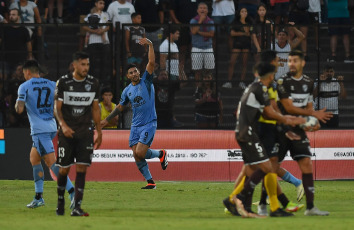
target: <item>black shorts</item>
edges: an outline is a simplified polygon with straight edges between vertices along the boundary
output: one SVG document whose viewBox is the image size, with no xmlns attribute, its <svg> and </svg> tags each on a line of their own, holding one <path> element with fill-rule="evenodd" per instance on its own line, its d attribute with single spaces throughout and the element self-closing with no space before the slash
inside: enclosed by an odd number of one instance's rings
<svg viewBox="0 0 354 230">
<path fill-rule="evenodd" d="M 309 12 L 307 11 L 294 11 L 296 12 L 291 12 L 289 15 L 289 22 L 294 22 L 296 26 L 305 26 L 310 24 L 310 19 Z"/>
<path fill-rule="evenodd" d="M 259 138 L 262 143 L 269 158 L 272 157 L 277 157 L 279 152 L 274 149 L 275 143 L 277 143 L 277 134 L 276 125 L 274 124 L 259 122 Z"/>
<path fill-rule="evenodd" d="M 94 140 L 93 142 L 94 132 L 91 130 L 79 133 L 75 133 L 73 138 L 69 138 L 65 137 L 61 130 L 58 135 L 58 152 L 57 150 L 58 155 L 56 164 L 64 168 L 69 167 L 74 164 L 79 164 L 86 165 L 90 166 L 92 161 Z"/>
<path fill-rule="evenodd" d="M 278 141 L 279 153 L 278 151 L 279 162 L 283 161 L 288 151 L 290 151 L 290 154 L 294 161 L 295 160 L 299 160 L 305 157 L 311 157 L 312 155 L 310 147 L 310 143 L 305 131 L 301 129 L 294 129 L 290 131 L 292 131 L 301 137 L 301 139 L 299 140 L 291 140 L 286 137 L 284 131 L 280 131 L 278 135 Z"/>
<path fill-rule="evenodd" d="M 309 12 L 309 16 L 311 24 L 318 24 L 320 19 L 321 13 L 319 12 Z"/>
<path fill-rule="evenodd" d="M 273 11 L 275 16 L 279 16 L 288 17 L 289 15 L 289 7 L 290 3 L 288 2 L 284 2 L 280 3 L 275 3 L 274 8 L 274 10 Z"/>
<path fill-rule="evenodd" d="M 251 48 L 251 39 L 248 37 L 236 37 L 235 39 L 234 37 L 233 45 L 233 49 L 238 49 L 242 50 L 246 49 L 250 50 Z"/>
<path fill-rule="evenodd" d="M 329 35 L 346 35 L 351 33 L 351 23 L 350 18 L 328 18 L 328 31 Z"/>
<path fill-rule="evenodd" d="M 238 143 L 241 148 L 242 153 L 242 157 L 245 165 L 255 165 L 269 160 L 265 148 L 259 139 L 256 133 L 252 133 L 251 137 L 252 139 L 248 142 L 239 141 L 237 140 Z"/>
</svg>

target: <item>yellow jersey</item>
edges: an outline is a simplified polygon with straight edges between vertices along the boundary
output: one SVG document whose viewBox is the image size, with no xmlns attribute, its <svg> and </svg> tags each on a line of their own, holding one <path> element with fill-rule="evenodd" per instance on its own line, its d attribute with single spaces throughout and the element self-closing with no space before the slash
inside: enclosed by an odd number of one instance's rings
<svg viewBox="0 0 354 230">
<path fill-rule="evenodd" d="M 278 101 L 278 95 L 276 90 L 272 87 L 271 87 L 268 89 L 269 99 L 272 100 Z M 276 120 L 269 120 L 265 119 L 261 114 L 261 116 L 258 121 L 263 123 L 274 124 L 274 125 L 276 124 Z"/>
<path fill-rule="evenodd" d="M 99 104 L 101 109 L 101 121 L 105 119 L 110 113 L 111 112 L 107 111 L 103 103 L 104 102 L 100 102 Z M 108 128 L 112 129 L 117 128 L 117 125 L 113 126 L 107 126 L 103 128 Z M 111 104 L 112 112 L 116 106 L 116 104 L 112 103 Z"/>
</svg>

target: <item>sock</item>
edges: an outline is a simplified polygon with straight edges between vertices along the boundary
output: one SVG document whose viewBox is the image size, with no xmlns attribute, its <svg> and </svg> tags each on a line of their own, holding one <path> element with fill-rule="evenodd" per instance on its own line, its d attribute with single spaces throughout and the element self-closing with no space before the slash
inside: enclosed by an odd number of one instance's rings
<svg viewBox="0 0 354 230">
<path fill-rule="evenodd" d="M 85 183 L 85 179 L 86 173 L 81 172 L 77 172 L 76 174 L 75 187 L 75 208 L 79 208 L 81 207 L 81 203 L 83 198 Z"/>
<path fill-rule="evenodd" d="M 297 187 L 301 184 L 301 180 L 300 180 L 292 175 L 292 174 L 287 171 L 283 177 L 281 178 L 285 181 L 292 184 Z"/>
<path fill-rule="evenodd" d="M 287 204 L 288 206 L 289 201 L 285 194 L 283 193 L 279 195 L 278 194 L 278 199 L 282 205 L 284 209 L 285 207 L 286 209 Z"/>
<path fill-rule="evenodd" d="M 260 169 L 257 169 L 245 183 L 244 185 L 244 189 L 242 190 L 240 194 L 245 197 L 245 201 L 244 204 L 245 208 L 247 207 L 251 207 L 252 199 L 253 192 L 257 184 L 259 184 L 266 174 Z"/>
<path fill-rule="evenodd" d="M 246 180 L 246 176 L 244 176 L 239 184 L 233 191 L 230 195 L 229 198 L 229 200 L 233 203 L 232 197 L 236 196 L 238 194 L 243 190 L 245 181 Z"/>
<path fill-rule="evenodd" d="M 160 151 L 156 150 L 148 149 L 145 156 L 145 159 L 159 158 L 160 155 Z"/>
<path fill-rule="evenodd" d="M 279 207 L 278 199 L 277 198 L 277 174 L 275 173 L 269 173 L 265 175 L 264 180 L 264 184 L 268 194 L 270 202 L 270 208 L 272 212 L 276 211 Z"/>
<path fill-rule="evenodd" d="M 145 159 L 144 160 L 137 162 L 136 163 L 137 166 L 139 170 L 144 177 L 147 182 L 149 180 L 152 179 L 151 173 L 150 173 L 148 165 Z"/>
<path fill-rule="evenodd" d="M 74 187 L 69 177 L 68 176 L 66 186 L 66 190 L 70 193 L 74 191 Z M 56 176 L 58 177 L 59 171 L 59 167 L 55 165 L 55 162 L 51 167 L 51 169 Z"/>
<path fill-rule="evenodd" d="M 313 174 L 311 173 L 307 174 L 302 174 L 302 176 L 303 184 L 306 196 L 307 208 L 308 209 L 312 209 L 314 206 L 314 194 L 315 190 L 314 187 Z"/>
<path fill-rule="evenodd" d="M 33 175 L 35 186 L 35 192 L 38 193 L 43 193 L 44 176 L 44 172 L 43 168 L 41 164 L 36 165 L 32 166 L 33 170 Z"/>
<path fill-rule="evenodd" d="M 67 176 L 65 175 L 58 174 L 57 185 L 58 201 L 59 203 L 59 201 L 64 202 L 65 184 L 66 186 L 67 180 Z"/>
<path fill-rule="evenodd" d="M 264 181 L 263 179 L 262 185 L 261 196 L 259 205 L 260 204 L 266 205 L 267 203 L 267 194 L 268 196 L 266 189 L 264 185 Z"/>
<path fill-rule="evenodd" d="M 35 195 L 35 199 L 38 200 L 42 198 L 42 194 L 44 193 L 36 193 Z"/>
</svg>

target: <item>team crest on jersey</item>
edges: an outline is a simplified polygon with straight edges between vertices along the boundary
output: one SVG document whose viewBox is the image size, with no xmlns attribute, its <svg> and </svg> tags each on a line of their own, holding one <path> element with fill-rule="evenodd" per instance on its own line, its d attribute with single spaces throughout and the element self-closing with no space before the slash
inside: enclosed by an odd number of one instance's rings
<svg viewBox="0 0 354 230">
<path fill-rule="evenodd" d="M 267 92 L 268 90 L 266 86 L 262 86 L 262 88 L 263 92 Z"/>
<path fill-rule="evenodd" d="M 91 85 L 90 84 L 86 84 L 85 86 L 85 90 L 88 91 L 92 90 L 91 89 Z"/>
<path fill-rule="evenodd" d="M 69 86 L 69 91 L 73 91 L 74 90 L 73 86 Z"/>
<path fill-rule="evenodd" d="M 291 88 L 292 92 L 294 90 L 294 86 L 292 84 Z"/>
<path fill-rule="evenodd" d="M 306 85 L 302 85 L 302 87 L 305 93 L 306 92 L 308 91 L 308 86 Z"/>
<path fill-rule="evenodd" d="M 277 84 L 280 85 L 284 84 L 283 83 L 283 79 L 281 78 L 277 80 Z"/>
</svg>

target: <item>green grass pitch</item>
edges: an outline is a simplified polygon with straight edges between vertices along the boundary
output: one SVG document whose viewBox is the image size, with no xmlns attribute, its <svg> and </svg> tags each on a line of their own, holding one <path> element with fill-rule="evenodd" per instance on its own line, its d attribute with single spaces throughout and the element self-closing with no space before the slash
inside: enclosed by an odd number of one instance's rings
<svg viewBox="0 0 354 230">
<path fill-rule="evenodd" d="M 294 217 L 284 218 L 246 219 L 225 214 L 222 201 L 233 189 L 233 183 L 205 182 L 163 182 L 157 181 L 157 190 L 141 190 L 140 187 L 144 186 L 145 182 L 87 182 L 84 197 L 82 208 L 90 213 L 90 217 L 70 217 L 69 202 L 66 194 L 66 211 L 65 216 L 56 216 L 55 212 L 57 195 L 56 194 L 56 183 L 52 181 L 46 181 L 44 185 L 44 192 L 45 206 L 35 209 L 29 209 L 24 206 L 32 200 L 34 193 L 34 186 L 32 181 L 0 181 L 0 230 L 14 229 L 37 230 L 44 229 L 53 230 L 58 229 L 62 230 L 77 229 L 157 229 L 164 230 L 177 229 L 181 230 L 188 229 L 226 229 L 289 230 L 312 230 L 319 229 L 323 230 L 354 229 L 354 181 L 316 181 L 315 205 L 319 208 L 330 212 L 330 216 L 324 217 L 308 217 L 303 215 L 304 209 L 296 213 Z M 281 181 L 281 186 L 291 201 L 296 201 L 296 192 L 294 186 Z M 253 200 L 258 200 L 261 186 L 257 186 Z M 305 204 L 305 197 L 301 202 Z"/>
</svg>

